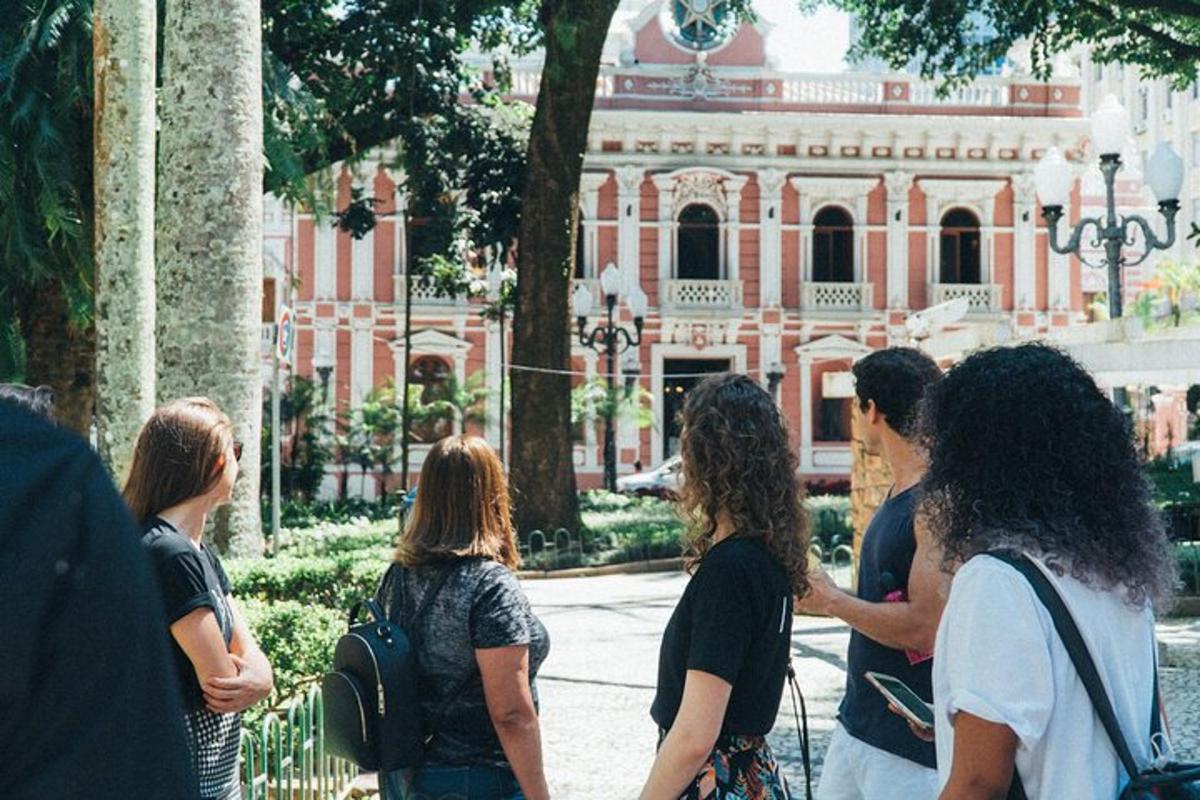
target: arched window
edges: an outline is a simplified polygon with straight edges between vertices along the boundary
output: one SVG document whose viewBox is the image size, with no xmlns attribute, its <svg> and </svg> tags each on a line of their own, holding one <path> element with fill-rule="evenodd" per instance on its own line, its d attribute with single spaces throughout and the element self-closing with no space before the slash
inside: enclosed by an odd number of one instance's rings
<svg viewBox="0 0 1200 800">
<path fill-rule="evenodd" d="M 981 283 L 980 239 L 979 220 L 973 213 L 965 209 L 953 209 L 944 215 L 941 222 L 940 245 L 940 268 L 939 279 L 941 283 L 956 284 L 977 284 Z"/>
<path fill-rule="evenodd" d="M 814 218 L 812 253 L 813 264 L 812 279 L 817 282 L 854 282 L 853 243 L 853 223 L 849 214 L 844 210 L 835 206 L 828 206 L 818 211 Z"/>
<path fill-rule="evenodd" d="M 415 358 L 410 367 L 410 385 L 421 387 L 420 401 L 423 407 L 440 400 L 447 400 L 447 381 L 451 372 L 451 367 L 444 359 L 434 356 L 423 356 Z M 412 436 L 418 441 L 428 443 L 435 442 L 451 434 L 453 429 L 453 419 L 445 414 L 439 414 L 421 418 L 412 425 Z"/>
<path fill-rule="evenodd" d="M 574 278 L 581 279 L 586 277 L 586 244 L 585 229 L 583 224 L 581 215 L 576 231 L 575 255 Z"/>
<path fill-rule="evenodd" d="M 700 279 L 715 280 L 720 279 L 720 232 L 717 214 L 710 206 L 699 204 L 692 204 L 685 207 L 679 214 L 676 252 L 677 256 L 676 276 L 681 279 Z"/>
</svg>

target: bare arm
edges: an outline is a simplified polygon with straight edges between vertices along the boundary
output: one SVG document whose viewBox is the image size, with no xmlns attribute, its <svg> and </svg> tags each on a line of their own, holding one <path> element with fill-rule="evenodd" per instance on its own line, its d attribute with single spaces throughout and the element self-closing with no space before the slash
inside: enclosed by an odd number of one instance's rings
<svg viewBox="0 0 1200 800">
<path fill-rule="evenodd" d="M 188 613 L 170 626 L 170 631 L 192 664 L 202 687 L 211 679 L 237 676 L 237 669 L 234 661 L 227 649 L 213 610 L 207 607 L 200 607 Z"/>
<path fill-rule="evenodd" d="M 529 683 L 529 647 L 522 645 L 474 650 L 482 678 L 487 709 L 504 751 L 525 797 L 529 800 L 548 800 L 549 792 L 544 773 L 539 722 Z"/>
<path fill-rule="evenodd" d="M 230 644 L 230 651 L 237 670 L 234 676 L 214 676 L 209 680 L 202 680 L 206 704 L 212 710 L 219 713 L 229 713 L 243 711 L 269 696 L 273 688 L 273 671 L 269 662 L 254 638 L 232 597 L 226 595 L 226 601 L 232 615 L 234 628 Z"/>
<path fill-rule="evenodd" d="M 938 800 L 1004 800 L 1008 793 L 1014 771 L 1017 737 L 1006 725 L 990 722 L 965 712 L 958 712 L 954 718 L 954 754 L 949 779 Z"/>
<path fill-rule="evenodd" d="M 840 618 L 861 633 L 888 647 L 926 652 L 932 651 L 938 625 L 948 592 L 949 578 L 941 568 L 941 553 L 919 523 L 915 530 L 916 548 L 907 586 L 907 601 L 874 603 L 862 600 L 840 589 L 822 572 L 812 572 L 812 592 L 796 602 L 796 610 L 803 613 L 823 614 Z"/>
<path fill-rule="evenodd" d="M 696 776 L 710 755 L 719 735 L 733 686 L 723 679 L 702 671 L 689 670 L 686 675 L 680 707 L 673 724 L 659 750 L 650 774 L 640 796 L 642 800 L 675 800 Z"/>
</svg>

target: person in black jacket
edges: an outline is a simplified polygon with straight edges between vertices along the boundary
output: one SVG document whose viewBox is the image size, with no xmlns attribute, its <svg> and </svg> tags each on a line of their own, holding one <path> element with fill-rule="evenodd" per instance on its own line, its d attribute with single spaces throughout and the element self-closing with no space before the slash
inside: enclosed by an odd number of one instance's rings
<svg viewBox="0 0 1200 800">
<path fill-rule="evenodd" d="M 692 577 L 666 628 L 661 645 L 657 691 L 650 713 L 660 730 L 660 749 L 641 796 L 643 800 L 704 800 L 733 797 L 749 800 L 788 800 L 790 791 L 764 736 L 774 725 L 789 663 L 793 597 L 807 594 L 808 524 L 803 510 L 797 460 L 784 419 L 770 394 L 745 375 L 727 374 L 710 377 L 689 392 L 683 412 L 681 512 L 689 526 Z"/>
<path fill-rule="evenodd" d="M 181 699 L 174 681 L 164 680 L 171 668 L 163 632 L 163 613 L 151 570 L 139 546 L 134 524 L 98 458 L 83 440 L 10 402 L 0 402 L 0 610 L 0 795 L 9 800 L 85 797 L 97 800 L 193 800 L 196 796 L 183 727 Z"/>
</svg>

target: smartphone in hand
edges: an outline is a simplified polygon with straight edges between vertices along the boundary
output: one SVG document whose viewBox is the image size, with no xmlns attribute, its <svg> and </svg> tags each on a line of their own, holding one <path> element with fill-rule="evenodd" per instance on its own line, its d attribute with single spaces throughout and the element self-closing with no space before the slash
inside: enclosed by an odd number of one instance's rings
<svg viewBox="0 0 1200 800">
<path fill-rule="evenodd" d="M 932 732 L 934 725 L 933 707 L 922 699 L 909 687 L 897 678 L 881 673 L 868 671 L 864 675 L 867 681 L 883 695 L 888 701 L 905 719 L 918 728 Z"/>
</svg>

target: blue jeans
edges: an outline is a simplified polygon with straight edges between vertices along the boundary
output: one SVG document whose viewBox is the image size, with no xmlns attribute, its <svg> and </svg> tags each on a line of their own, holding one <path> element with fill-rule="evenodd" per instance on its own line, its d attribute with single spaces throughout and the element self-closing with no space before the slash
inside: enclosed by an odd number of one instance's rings
<svg viewBox="0 0 1200 800">
<path fill-rule="evenodd" d="M 524 800 L 524 796 L 511 769 L 505 766 L 484 766 L 462 767 L 429 765 L 419 768 L 413 772 L 409 781 L 407 771 L 395 771 L 383 775 L 384 800 Z"/>
</svg>

